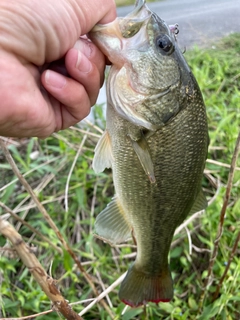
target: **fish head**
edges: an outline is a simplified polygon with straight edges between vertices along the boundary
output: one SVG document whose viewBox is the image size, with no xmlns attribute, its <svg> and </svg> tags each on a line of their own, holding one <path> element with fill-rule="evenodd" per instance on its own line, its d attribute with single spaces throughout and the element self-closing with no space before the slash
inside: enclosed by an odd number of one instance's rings
<svg viewBox="0 0 240 320">
<path fill-rule="evenodd" d="M 167 102 L 174 99 L 168 95 L 173 95 L 174 89 L 179 88 L 181 75 L 181 69 L 180 65 L 182 62 L 181 53 L 177 46 L 175 35 L 164 21 L 147 7 L 145 1 L 138 0 L 133 11 L 125 17 L 118 17 L 113 22 L 103 25 L 97 25 L 90 31 L 90 38 L 108 58 L 112 64 L 112 71 L 110 75 L 112 83 L 110 89 L 106 92 L 120 115 L 137 125 L 140 125 L 148 129 L 153 130 L 163 125 L 174 115 L 179 111 L 179 103 L 172 101 L 170 106 Z M 157 109 L 157 117 L 154 109 Z"/>
</svg>

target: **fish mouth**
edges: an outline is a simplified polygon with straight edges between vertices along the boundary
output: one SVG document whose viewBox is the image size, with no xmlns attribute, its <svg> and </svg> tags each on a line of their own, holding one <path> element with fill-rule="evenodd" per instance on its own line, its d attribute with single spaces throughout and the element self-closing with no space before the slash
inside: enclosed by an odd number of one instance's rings
<svg viewBox="0 0 240 320">
<path fill-rule="evenodd" d="M 141 50 L 147 49 L 148 39 L 148 35 L 146 29 L 146 27 L 153 14 L 147 7 L 143 1 L 138 1 L 137 5 L 133 11 L 125 17 L 117 17 L 114 21 L 107 24 L 99 24 L 95 26 L 89 33 L 89 37 L 100 49 L 107 57 L 109 61 L 120 68 L 126 61 L 125 53 L 131 49 L 136 50 L 136 48 L 141 48 Z M 123 52 L 122 53 L 121 58 L 119 55 L 119 51 Z"/>
</svg>

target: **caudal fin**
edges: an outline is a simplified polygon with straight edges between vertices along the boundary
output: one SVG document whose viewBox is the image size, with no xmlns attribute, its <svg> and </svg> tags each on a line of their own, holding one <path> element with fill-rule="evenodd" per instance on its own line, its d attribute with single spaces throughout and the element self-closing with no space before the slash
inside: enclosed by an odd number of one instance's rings
<svg viewBox="0 0 240 320">
<path fill-rule="evenodd" d="M 164 273 L 157 275 L 152 275 L 144 273 L 142 271 L 138 271 L 134 264 L 129 270 L 121 285 L 119 293 L 119 298 L 126 304 L 132 307 L 137 307 L 145 304 L 149 301 L 156 303 L 163 302 L 169 302 L 173 297 L 173 287 L 171 275 L 170 271 L 168 270 Z"/>
</svg>

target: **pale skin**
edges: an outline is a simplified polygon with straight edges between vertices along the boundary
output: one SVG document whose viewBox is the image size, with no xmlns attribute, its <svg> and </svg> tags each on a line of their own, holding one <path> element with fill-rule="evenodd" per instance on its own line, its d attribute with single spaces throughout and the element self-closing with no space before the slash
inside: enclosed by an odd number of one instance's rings
<svg viewBox="0 0 240 320">
<path fill-rule="evenodd" d="M 80 121 L 88 115 L 91 108 L 95 103 L 104 79 L 105 57 L 94 44 L 85 39 L 79 37 L 88 33 L 96 23 L 108 23 L 115 19 L 116 13 L 114 0 L 0 0 L 0 131 L 0 135 L 8 137 L 35 137 L 44 138 L 55 132 L 69 127 Z"/>
</svg>

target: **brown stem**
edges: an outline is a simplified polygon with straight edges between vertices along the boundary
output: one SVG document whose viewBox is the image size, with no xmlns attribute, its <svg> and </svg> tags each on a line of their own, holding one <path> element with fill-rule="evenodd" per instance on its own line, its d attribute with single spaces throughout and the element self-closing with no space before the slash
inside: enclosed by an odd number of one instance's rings
<svg viewBox="0 0 240 320">
<path fill-rule="evenodd" d="M 61 242 L 65 249 L 71 256 L 77 265 L 82 274 L 92 289 L 95 295 L 98 297 L 99 293 L 93 282 L 91 277 L 85 270 L 82 266 L 81 263 L 67 243 L 61 234 L 59 230 L 52 219 L 51 218 L 42 204 L 38 199 L 33 190 L 26 180 L 22 175 L 19 170 L 12 157 L 4 142 L 3 142 L 0 137 L 0 145 L 4 153 L 7 160 L 12 168 L 13 171 L 32 198 L 39 210 L 41 212 L 45 219 L 56 234 L 58 238 Z M 104 300 L 99 301 L 113 320 L 114 318 L 114 314 Z"/>
<path fill-rule="evenodd" d="M 83 318 L 73 311 L 70 306 L 61 294 L 55 284 L 56 282 L 54 279 L 47 275 L 46 271 L 43 268 L 32 251 L 23 240 L 19 233 L 11 226 L 9 222 L 0 217 L 0 233 L 4 236 L 11 242 L 22 261 L 29 270 L 42 289 L 48 297 L 53 303 L 53 309 L 61 313 L 66 319 L 71 320 L 83 320 Z"/>
<path fill-rule="evenodd" d="M 237 160 L 238 154 L 240 150 L 240 132 L 239 132 L 234 151 L 231 163 L 230 171 L 229 172 L 227 185 L 224 200 L 223 205 L 220 213 L 218 230 L 216 238 L 214 242 L 214 246 L 208 269 L 207 277 L 206 277 L 203 288 L 202 293 L 199 304 L 199 310 L 201 311 L 202 307 L 206 294 L 207 290 L 206 290 L 211 280 L 213 267 L 218 253 L 219 243 L 223 233 L 223 227 L 225 215 L 231 192 L 233 182 L 234 174 L 236 167 Z"/>
<path fill-rule="evenodd" d="M 22 219 L 10 209 L 10 208 L 0 201 L 0 207 L 1 207 L 8 213 L 18 221 L 19 221 L 24 225 L 29 228 L 32 232 L 39 236 L 42 240 L 46 242 L 51 246 L 58 252 L 61 254 L 62 252 L 61 248 L 60 248 L 53 244 L 51 240 L 50 240 L 46 237 L 40 232 L 36 229 L 34 228 L 28 223 L 24 220 Z"/>
<path fill-rule="evenodd" d="M 240 242 L 240 232 L 239 232 L 236 239 L 233 247 L 230 254 L 226 267 L 222 276 L 221 279 L 220 279 L 215 292 L 213 296 L 212 301 L 215 301 L 218 297 L 220 290 L 220 289 L 230 267 L 230 265 L 232 261 L 236 251 L 238 247 L 238 243 Z"/>
</svg>

